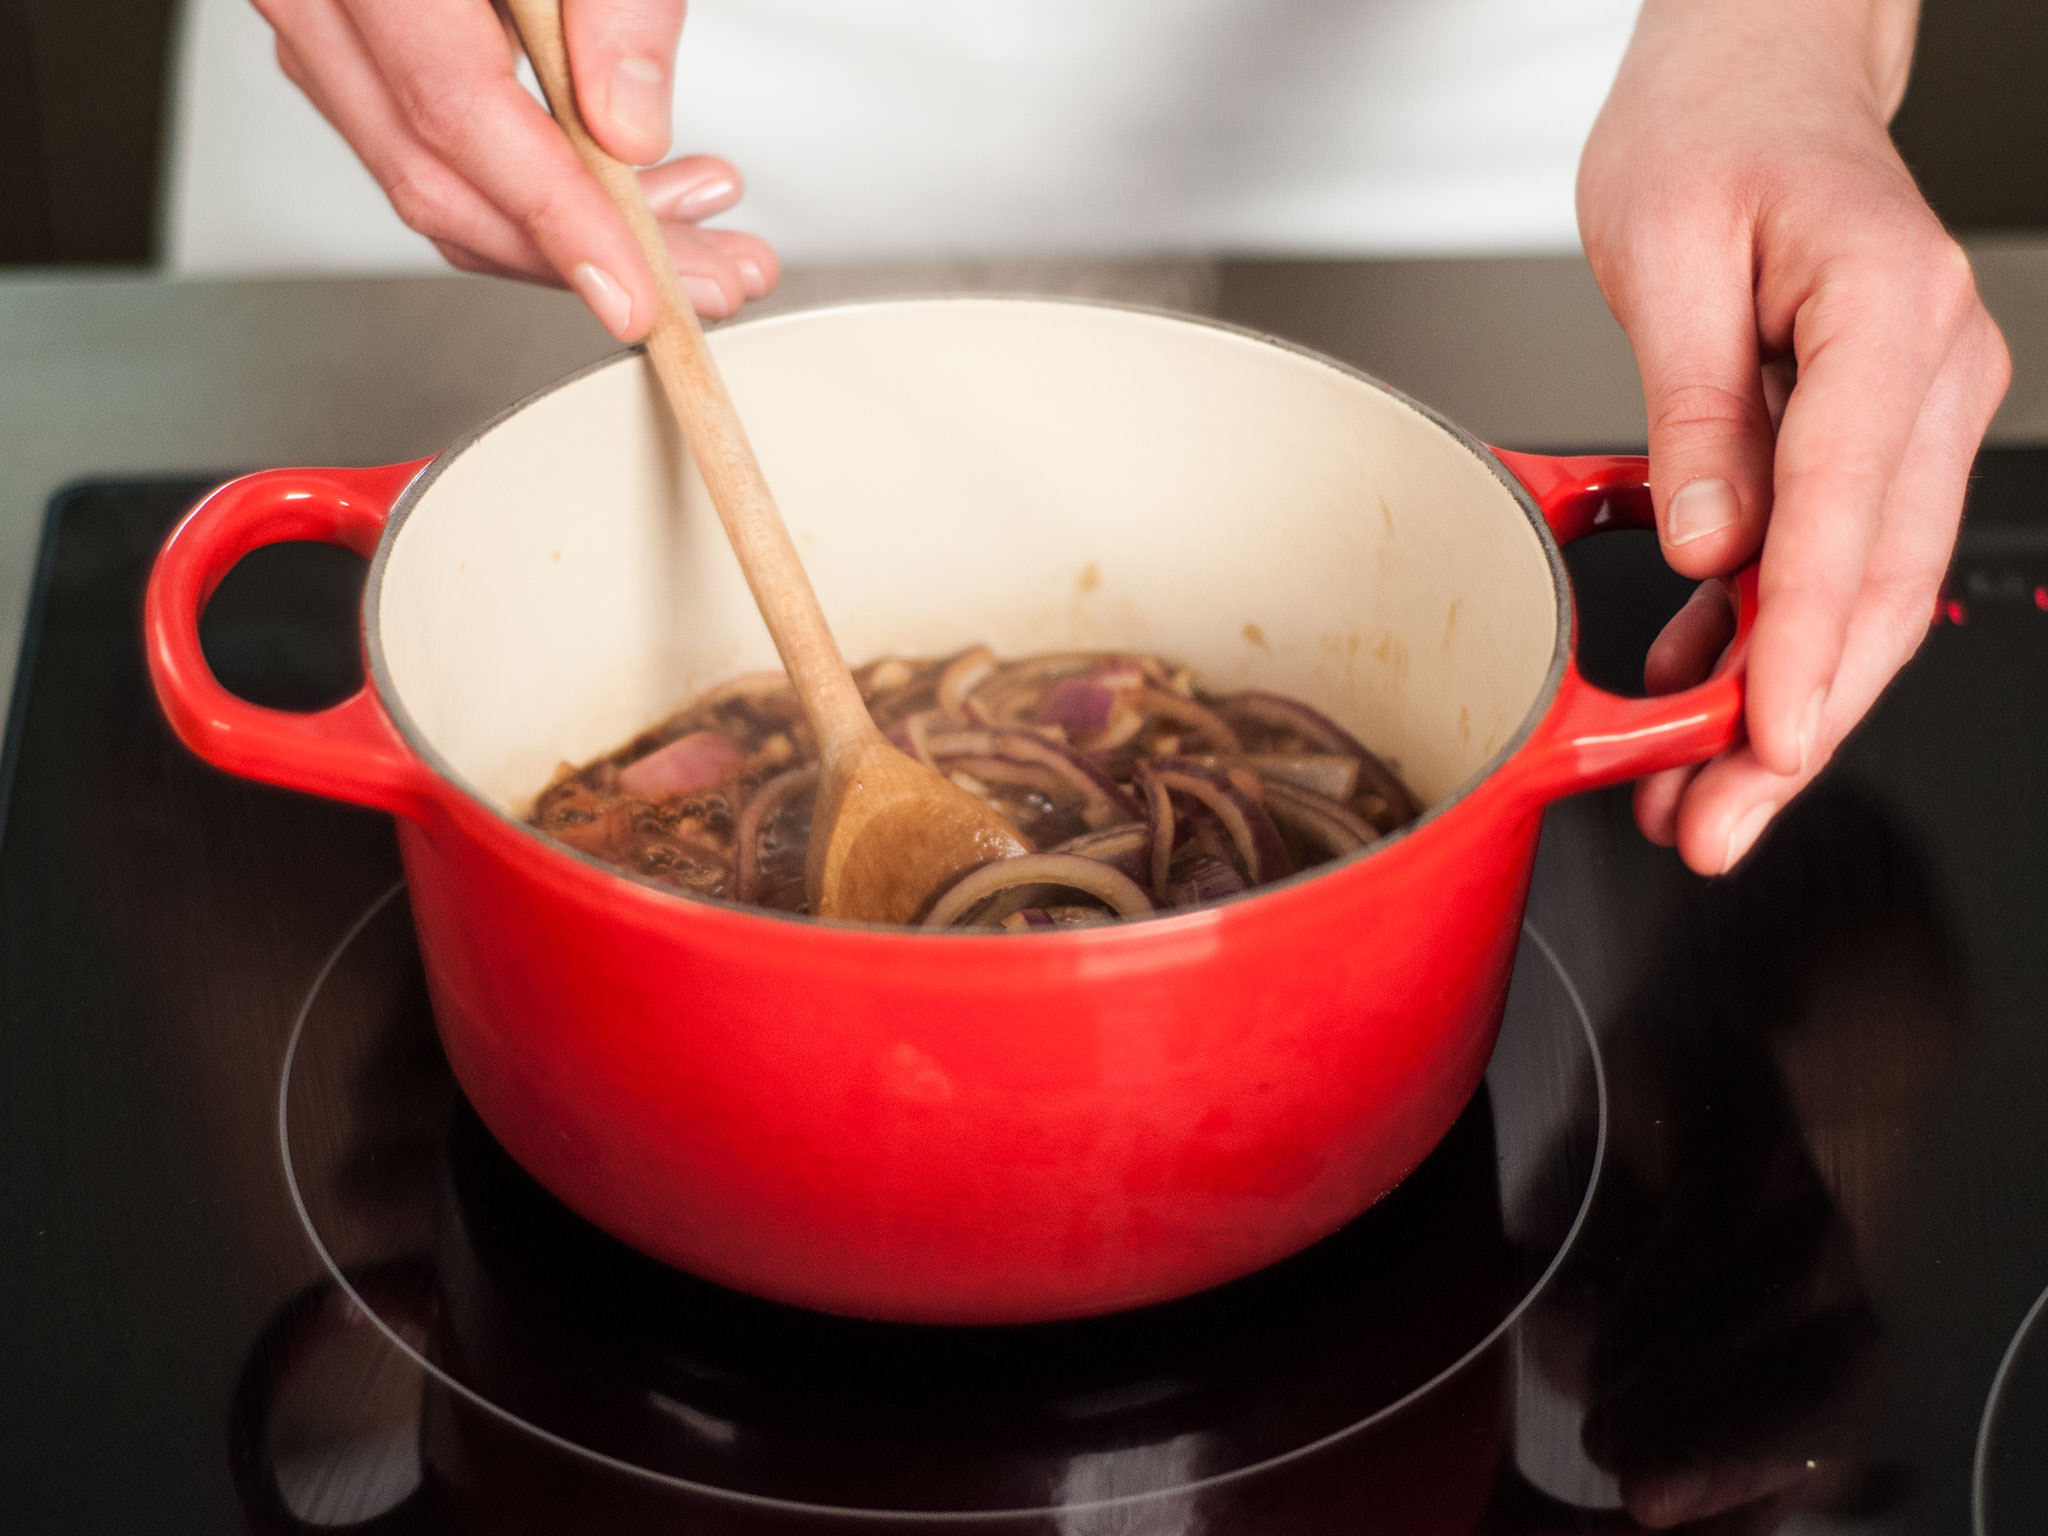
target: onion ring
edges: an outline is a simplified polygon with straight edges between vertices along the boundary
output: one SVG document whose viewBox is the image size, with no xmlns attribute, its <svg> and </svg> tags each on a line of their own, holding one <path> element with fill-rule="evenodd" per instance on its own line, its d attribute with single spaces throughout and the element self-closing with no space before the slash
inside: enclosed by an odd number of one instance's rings
<svg viewBox="0 0 2048 1536">
<path fill-rule="evenodd" d="M 759 880 L 759 843 L 769 824 L 800 793 L 816 786 L 820 766 L 814 762 L 791 769 L 760 785 L 745 802 L 736 823 L 734 837 L 734 896 L 741 901 L 753 901 Z"/>
<path fill-rule="evenodd" d="M 1188 758 L 1143 759 L 1136 766 L 1136 777 L 1191 796 L 1219 819 L 1235 848 L 1248 883 L 1257 886 L 1292 872 L 1292 865 L 1279 834 L 1263 807 L 1235 784 L 1223 772 Z M 1153 848 L 1155 877 L 1159 867 L 1157 839 Z"/>
<path fill-rule="evenodd" d="M 1091 858 L 1110 865 L 1135 880 L 1146 873 L 1147 853 L 1153 838 L 1152 828 L 1145 821 L 1132 821 L 1086 832 L 1045 851 L 1060 854 L 1071 854 Z"/>
<path fill-rule="evenodd" d="M 1137 883 L 1105 863 L 1072 854 L 1045 853 L 1019 855 L 980 866 L 942 893 L 920 925 L 929 930 L 951 927 L 981 903 L 1006 890 L 1027 886 L 1052 886 L 1080 891 L 1127 918 L 1152 913 L 1156 907 Z"/>
<path fill-rule="evenodd" d="M 1243 752 L 1237 733 L 1216 712 L 1196 701 L 1162 688 L 1147 687 L 1141 697 L 1140 706 L 1150 714 L 1157 714 L 1192 728 L 1204 737 L 1216 752 L 1235 756 Z"/>
<path fill-rule="evenodd" d="M 965 702 L 968 695 L 996 670 L 996 659 L 992 650 L 983 644 L 962 652 L 945 665 L 939 676 L 936 689 L 937 704 L 947 715 L 956 719 L 966 719 Z"/>
<path fill-rule="evenodd" d="M 1266 809 L 1277 824 L 1316 844 L 1332 856 L 1342 855 L 1377 840 L 1381 833 L 1340 802 L 1286 781 L 1268 780 Z"/>
<path fill-rule="evenodd" d="M 1402 823 L 1415 818 L 1421 808 L 1398 778 L 1365 746 L 1327 716 L 1298 700 L 1257 690 L 1247 690 L 1214 700 L 1218 713 L 1290 733 L 1325 750 L 1357 758 L 1366 789 L 1382 798 Z"/>
<path fill-rule="evenodd" d="M 934 734 L 927 737 L 927 746 L 935 762 L 942 764 L 956 757 L 999 758 L 1055 769 L 1098 808 L 1105 822 L 1138 819 L 1139 809 L 1115 781 L 1076 750 L 1028 731 L 970 730 Z"/>
</svg>

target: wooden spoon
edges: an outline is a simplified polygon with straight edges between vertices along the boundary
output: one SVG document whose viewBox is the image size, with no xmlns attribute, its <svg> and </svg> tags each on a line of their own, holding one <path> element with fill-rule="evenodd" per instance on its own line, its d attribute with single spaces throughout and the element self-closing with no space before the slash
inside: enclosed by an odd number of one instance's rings
<svg viewBox="0 0 2048 1536">
<path fill-rule="evenodd" d="M 511 0 L 510 9 L 555 118 L 632 229 L 655 282 L 659 309 L 645 347 L 818 742 L 822 767 L 805 876 L 812 910 L 823 917 L 907 924 L 964 873 L 994 859 L 1030 851 L 1009 822 L 988 805 L 893 746 L 874 725 L 833 636 L 677 277 L 674 263 L 633 169 L 609 155 L 589 134 L 575 103 L 557 0 Z"/>
</svg>

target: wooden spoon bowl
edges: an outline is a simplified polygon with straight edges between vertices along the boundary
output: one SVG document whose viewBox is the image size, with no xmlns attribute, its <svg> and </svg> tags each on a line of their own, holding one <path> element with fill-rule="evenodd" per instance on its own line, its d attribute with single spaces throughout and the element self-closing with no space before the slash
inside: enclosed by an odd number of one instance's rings
<svg viewBox="0 0 2048 1536">
<path fill-rule="evenodd" d="M 875 731 L 870 740 L 854 744 L 839 762 L 829 758 L 820 782 L 805 878 L 814 911 L 821 915 L 908 924 L 920 917 L 936 897 L 980 864 L 1030 851 L 1010 823 L 983 801 L 906 755 Z"/>
</svg>

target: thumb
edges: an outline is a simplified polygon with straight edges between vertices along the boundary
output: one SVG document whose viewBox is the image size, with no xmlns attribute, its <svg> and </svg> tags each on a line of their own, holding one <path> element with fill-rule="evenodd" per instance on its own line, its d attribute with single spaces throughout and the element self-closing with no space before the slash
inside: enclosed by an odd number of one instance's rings
<svg viewBox="0 0 2048 1536">
<path fill-rule="evenodd" d="M 670 141 L 674 59 L 684 18 L 685 0 L 562 0 L 563 27 L 578 106 L 594 138 L 613 156 L 631 165 L 650 165 L 666 155 Z"/>
<path fill-rule="evenodd" d="M 1632 286 L 1627 313 L 1621 313 L 1642 377 L 1648 421 L 1651 487 L 1664 556 L 1673 569 L 1694 579 L 1725 574 L 1746 561 L 1760 546 L 1770 507 L 1774 433 L 1762 382 L 1754 301 L 1746 253 L 1703 269 L 1704 254 L 1675 240 L 1663 248 L 1677 258 L 1670 268 Z"/>
</svg>

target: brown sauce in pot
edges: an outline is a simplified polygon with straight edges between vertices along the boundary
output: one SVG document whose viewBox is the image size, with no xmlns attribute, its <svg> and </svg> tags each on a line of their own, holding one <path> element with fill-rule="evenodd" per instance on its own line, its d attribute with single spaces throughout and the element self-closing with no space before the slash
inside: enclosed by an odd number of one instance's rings
<svg viewBox="0 0 2048 1536">
<path fill-rule="evenodd" d="M 1419 806 L 1394 772 L 1340 727 L 1300 702 L 1267 692 L 1205 693 L 1187 670 L 1145 654 L 1065 653 L 1001 662 L 980 646 L 944 660 L 879 659 L 855 676 L 877 725 L 901 747 L 996 807 L 1035 852 L 983 868 L 937 899 L 927 925 L 1027 929 L 1080 925 L 1190 906 L 1256 887 L 1360 848 L 1413 820 Z M 755 674 L 720 685 L 617 751 L 581 767 L 564 766 L 536 802 L 531 821 L 572 848 L 678 890 L 804 913 L 804 868 L 816 774 L 815 744 L 796 697 L 781 674 Z"/>
</svg>

